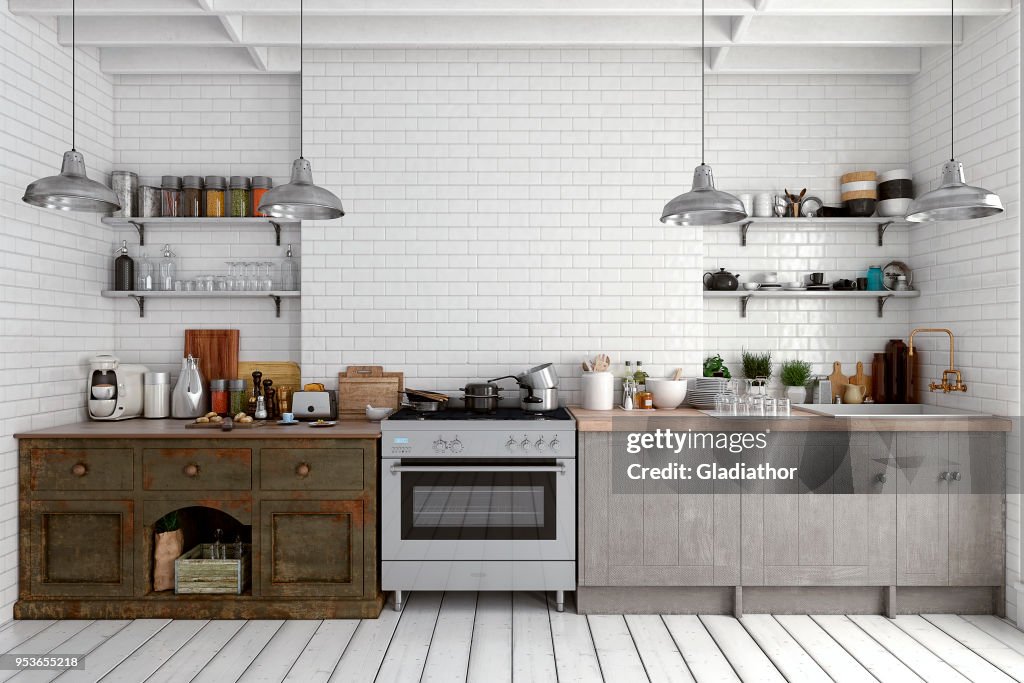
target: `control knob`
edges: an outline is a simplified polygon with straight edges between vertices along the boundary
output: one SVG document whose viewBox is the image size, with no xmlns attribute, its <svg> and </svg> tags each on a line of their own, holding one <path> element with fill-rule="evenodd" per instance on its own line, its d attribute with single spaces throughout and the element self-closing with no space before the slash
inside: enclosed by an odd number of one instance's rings
<svg viewBox="0 0 1024 683">
<path fill-rule="evenodd" d="M 524 437 L 524 438 L 520 444 L 520 446 L 523 452 L 528 452 L 531 445 L 531 443 L 528 437 Z"/>
<path fill-rule="evenodd" d="M 541 436 L 534 444 L 534 448 L 539 452 L 544 451 L 546 447 L 543 437 Z"/>
<path fill-rule="evenodd" d="M 460 453 L 463 449 L 463 445 L 456 435 L 456 436 L 452 441 L 448 443 L 448 450 L 452 453 Z"/>
<path fill-rule="evenodd" d="M 505 444 L 506 451 L 513 452 L 518 448 L 518 444 L 513 437 L 510 436 L 508 440 Z"/>
<path fill-rule="evenodd" d="M 443 453 L 447 448 L 448 444 L 442 438 L 438 437 L 433 443 L 433 450 L 437 453 Z"/>
<path fill-rule="evenodd" d="M 548 445 L 550 449 L 554 452 L 558 452 L 560 449 L 560 443 L 557 436 L 554 436 Z"/>
</svg>

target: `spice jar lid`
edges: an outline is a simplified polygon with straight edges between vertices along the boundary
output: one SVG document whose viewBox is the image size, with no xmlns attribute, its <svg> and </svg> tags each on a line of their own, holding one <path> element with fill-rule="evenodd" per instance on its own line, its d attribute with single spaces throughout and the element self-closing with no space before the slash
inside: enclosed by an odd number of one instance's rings
<svg viewBox="0 0 1024 683">
<path fill-rule="evenodd" d="M 252 176 L 252 189 L 268 189 L 273 187 L 272 177 L 267 176 Z"/>
<path fill-rule="evenodd" d="M 228 381 L 228 389 L 231 391 L 244 391 L 247 389 L 247 385 L 246 380 L 242 379 L 232 379 Z"/>
<path fill-rule="evenodd" d="M 250 178 L 243 176 L 231 176 L 230 183 L 231 189 L 249 189 L 250 185 Z"/>
<path fill-rule="evenodd" d="M 228 380 L 224 379 L 215 379 L 210 381 L 210 391 L 227 391 Z"/>
<path fill-rule="evenodd" d="M 144 385 L 159 385 L 170 384 L 170 373 L 164 372 L 146 372 L 144 375 Z"/>
<path fill-rule="evenodd" d="M 161 185 L 162 189 L 181 189 L 182 185 L 182 178 L 175 176 L 162 176 Z"/>
<path fill-rule="evenodd" d="M 136 178 L 138 177 L 137 173 L 131 171 L 125 170 L 115 170 L 110 173 L 111 177 L 123 177 Z"/>
<path fill-rule="evenodd" d="M 226 185 L 226 178 L 222 176 L 206 176 L 205 185 L 207 189 L 225 189 Z"/>
<path fill-rule="evenodd" d="M 182 183 L 182 187 L 193 189 L 197 188 L 201 189 L 203 186 L 203 178 L 200 176 L 190 175 L 188 176 L 184 176 Z"/>
</svg>

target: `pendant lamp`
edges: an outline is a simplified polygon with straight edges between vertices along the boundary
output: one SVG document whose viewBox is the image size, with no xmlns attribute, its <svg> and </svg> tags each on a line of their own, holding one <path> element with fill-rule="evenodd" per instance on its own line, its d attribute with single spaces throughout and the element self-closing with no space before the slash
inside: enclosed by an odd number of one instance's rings
<svg viewBox="0 0 1024 683">
<path fill-rule="evenodd" d="M 60 174 L 36 180 L 28 186 L 22 199 L 26 203 L 44 208 L 71 211 L 83 211 L 99 213 L 108 213 L 120 209 L 120 203 L 110 188 L 87 177 L 83 155 L 75 149 L 76 121 L 76 64 L 75 53 L 76 47 L 75 34 L 76 8 L 74 0 L 72 1 L 72 149 L 64 153 Z"/>
<path fill-rule="evenodd" d="M 260 213 L 273 217 L 295 220 L 326 220 L 338 218 L 345 214 L 341 201 L 335 194 L 313 183 L 311 165 L 302 155 L 303 137 L 303 92 L 304 2 L 300 0 L 300 157 L 293 162 L 290 183 L 272 188 L 264 194 L 258 207 Z"/>
<path fill-rule="evenodd" d="M 662 223 L 687 226 L 698 225 L 710 225 L 732 223 L 746 218 L 747 214 L 740 200 L 733 195 L 716 189 L 712 169 L 704 163 L 704 74 L 705 52 L 704 25 L 704 4 L 702 0 L 701 9 L 701 122 L 702 163 L 695 168 L 691 190 L 674 198 L 665 205 L 661 219 Z"/>
<path fill-rule="evenodd" d="M 1003 212 L 1004 208 L 998 195 L 986 189 L 972 186 L 966 184 L 963 164 L 955 159 L 953 152 L 954 129 L 953 125 L 954 105 L 954 88 L 955 82 L 953 61 L 955 56 L 954 33 L 954 4 L 951 0 L 950 24 L 951 28 L 950 87 L 950 137 L 951 155 L 949 161 L 943 164 L 941 175 L 941 185 L 936 189 L 924 194 L 912 202 L 905 219 L 912 222 L 958 221 L 982 218 Z"/>
</svg>

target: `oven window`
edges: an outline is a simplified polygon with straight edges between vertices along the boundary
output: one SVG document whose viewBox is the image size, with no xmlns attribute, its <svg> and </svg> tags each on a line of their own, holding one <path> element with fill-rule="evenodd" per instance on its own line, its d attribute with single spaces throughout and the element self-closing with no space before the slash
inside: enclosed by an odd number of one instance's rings
<svg viewBox="0 0 1024 683">
<path fill-rule="evenodd" d="M 515 466 L 523 472 L 448 472 L 444 471 L 402 472 L 402 539 L 409 540 L 552 540 L 556 538 L 555 502 L 556 472 L 529 472 L 530 464 L 554 465 L 553 461 L 520 460 L 508 462 L 460 460 L 459 465 L 478 467 L 485 471 L 488 466 Z M 452 462 L 415 460 L 402 463 L 415 466 L 436 467 L 439 471 Z"/>
</svg>

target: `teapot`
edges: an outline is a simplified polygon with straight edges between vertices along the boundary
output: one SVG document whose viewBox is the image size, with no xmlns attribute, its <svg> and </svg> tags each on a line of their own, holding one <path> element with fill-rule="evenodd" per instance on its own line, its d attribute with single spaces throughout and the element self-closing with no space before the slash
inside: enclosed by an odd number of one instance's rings
<svg viewBox="0 0 1024 683">
<path fill-rule="evenodd" d="M 739 274 L 733 274 L 727 271 L 722 267 L 718 273 L 708 272 L 704 273 L 703 280 L 705 288 L 709 290 L 728 291 L 734 291 L 738 289 L 739 285 L 738 278 Z"/>
</svg>

